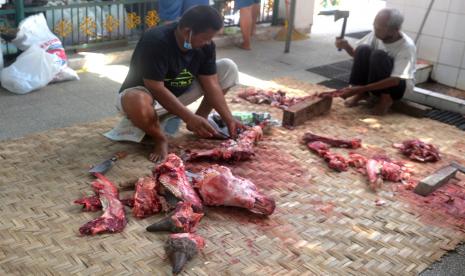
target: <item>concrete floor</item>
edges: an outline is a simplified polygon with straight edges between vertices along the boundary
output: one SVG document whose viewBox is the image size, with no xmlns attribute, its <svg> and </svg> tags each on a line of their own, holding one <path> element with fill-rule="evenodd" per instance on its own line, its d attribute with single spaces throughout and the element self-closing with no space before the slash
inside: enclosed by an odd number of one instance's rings
<svg viewBox="0 0 465 276">
<path fill-rule="evenodd" d="M 40 90 L 24 95 L 15 95 L 3 89 L 0 90 L 0 140 L 18 138 L 36 132 L 87 122 L 97 121 L 116 114 L 114 106 L 117 91 L 127 72 L 127 64 L 101 66 L 97 65 L 89 66 L 87 72 L 80 73 L 81 80 L 50 85 Z M 218 49 L 217 58 L 226 57 L 233 59 L 239 66 L 241 73 L 241 83 L 259 85 L 274 78 L 287 76 L 312 83 L 317 83 L 328 79 L 304 70 L 308 68 L 344 60 L 349 57 L 342 52 L 338 52 L 334 47 L 334 35 L 330 35 L 316 32 L 308 40 L 292 42 L 290 54 L 283 54 L 284 43 L 273 41 L 255 41 L 253 45 L 253 51 L 244 51 L 237 48 L 226 48 Z M 421 275 L 465 275 L 465 250 L 462 245 L 455 253 L 448 254 L 441 262 L 437 262 Z"/>
</svg>

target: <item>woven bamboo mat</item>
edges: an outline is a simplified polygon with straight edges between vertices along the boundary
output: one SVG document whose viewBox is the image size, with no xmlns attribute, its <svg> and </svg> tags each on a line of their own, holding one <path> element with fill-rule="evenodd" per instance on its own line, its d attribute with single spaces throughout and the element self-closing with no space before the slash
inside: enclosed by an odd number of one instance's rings
<svg viewBox="0 0 465 276">
<path fill-rule="evenodd" d="M 251 178 L 263 192 L 273 196 L 277 203 L 276 212 L 268 219 L 259 218 L 241 210 L 228 208 L 210 208 L 199 227 L 198 233 L 207 239 L 207 248 L 188 265 L 184 273 L 191 275 L 256 275 L 417 274 L 465 239 L 465 235 L 456 221 L 430 210 L 426 219 L 420 208 L 395 195 L 392 184 L 385 184 L 384 189 L 377 194 L 370 192 L 363 177 L 352 171 L 340 173 L 331 172 L 320 159 L 298 144 L 298 140 L 305 131 L 334 136 L 363 138 L 364 152 L 382 152 L 398 159 L 402 158 L 390 144 L 409 138 L 420 138 L 438 145 L 444 154 L 444 160 L 434 165 L 413 164 L 418 177 L 426 176 L 430 171 L 453 159 L 464 162 L 465 144 L 462 133 L 456 128 L 426 119 L 418 119 L 396 114 L 381 118 L 370 116 L 364 108 L 345 109 L 339 100 L 335 100 L 332 111 L 328 116 L 317 118 L 294 130 L 277 128 L 257 148 L 257 154 L 253 161 L 230 165 L 236 174 Z M 86 172 L 89 166 L 123 149 L 131 153 L 121 161 L 106 175 L 118 185 L 126 185 L 140 176 L 148 174 L 153 166 L 146 158 L 149 148 L 141 145 L 111 142 L 101 135 L 115 124 L 119 118 L 110 118 L 99 122 L 52 130 L 19 139 L 0 142 L 0 274 L 35 275 L 79 274 L 84 275 L 117 275 L 170 274 L 170 268 L 162 247 L 168 235 L 145 232 L 145 227 L 159 219 L 162 215 L 140 220 L 135 219 L 127 212 L 130 221 L 122 233 L 87 237 L 78 236 L 78 227 L 101 213 L 82 213 L 80 207 L 72 204 L 73 200 L 91 191 L 90 186 L 92 179 Z M 189 147 L 211 147 L 212 141 L 197 141 L 183 130 L 172 142 L 174 152 Z M 280 79 L 276 81 L 297 95 L 326 88 L 287 79 Z M 281 110 L 265 106 L 259 106 L 240 101 L 230 105 L 234 111 L 268 111 L 280 119 Z M 379 198 L 388 202 L 383 206 L 375 206 L 374 201 Z M 203 164 L 189 166 L 194 170 Z M 232 92 L 228 97 L 229 102 L 234 97 Z"/>
</svg>

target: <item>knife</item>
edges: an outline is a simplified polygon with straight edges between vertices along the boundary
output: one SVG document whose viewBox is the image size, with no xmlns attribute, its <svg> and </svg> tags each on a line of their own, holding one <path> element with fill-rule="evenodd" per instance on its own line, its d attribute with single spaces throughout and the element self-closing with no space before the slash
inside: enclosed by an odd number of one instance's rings
<svg viewBox="0 0 465 276">
<path fill-rule="evenodd" d="M 89 171 L 89 173 L 93 174 L 98 173 L 104 174 L 113 166 L 116 161 L 123 158 L 127 156 L 127 153 L 123 151 L 122 152 L 118 152 L 114 154 L 111 158 L 104 161 L 92 167 Z"/>
</svg>

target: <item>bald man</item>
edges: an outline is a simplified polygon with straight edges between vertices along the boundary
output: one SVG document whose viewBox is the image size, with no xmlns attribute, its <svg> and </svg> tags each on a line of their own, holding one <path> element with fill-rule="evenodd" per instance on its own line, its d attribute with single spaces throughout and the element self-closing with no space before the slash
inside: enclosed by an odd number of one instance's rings
<svg viewBox="0 0 465 276">
<path fill-rule="evenodd" d="M 347 99 L 345 105 L 349 107 L 356 106 L 361 99 L 366 99 L 370 96 L 374 96 L 375 104 L 373 111 L 373 115 L 385 115 L 394 102 L 401 99 L 406 91 L 412 91 L 414 86 L 414 78 L 416 59 L 416 48 L 413 40 L 400 30 L 404 19 L 402 15 L 397 9 L 383 9 L 376 15 L 373 26 L 374 30 L 358 42 L 355 50 L 345 39 L 337 39 L 335 44 L 337 48 L 344 49 L 354 60 L 350 78 L 350 86 L 342 89 L 342 98 Z"/>
</svg>

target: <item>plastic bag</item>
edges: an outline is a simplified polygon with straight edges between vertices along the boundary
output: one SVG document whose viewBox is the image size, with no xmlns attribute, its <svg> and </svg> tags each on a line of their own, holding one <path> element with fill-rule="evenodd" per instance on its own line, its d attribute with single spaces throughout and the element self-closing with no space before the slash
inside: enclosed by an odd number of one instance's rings
<svg viewBox="0 0 465 276">
<path fill-rule="evenodd" d="M 24 51 L 28 49 L 32 46 L 37 46 L 45 50 L 47 53 L 56 55 L 59 59 L 54 60 L 59 64 L 61 68 L 60 72 L 55 75 L 52 81 L 78 80 L 79 78 L 75 71 L 68 67 L 66 54 L 63 46 L 60 40 L 49 30 L 44 14 L 40 13 L 28 17 L 21 22 L 18 28 L 19 30 L 16 37 L 12 42 L 17 48 Z"/>
<path fill-rule="evenodd" d="M 48 53 L 43 49 L 38 46 L 31 46 L 17 58 L 15 62 L 1 71 L 0 77 L 1 85 L 8 90 L 14 93 L 21 94 L 25 94 L 32 91 L 46 86 L 60 71 L 62 67 L 60 64 L 58 56 Z"/>
</svg>

